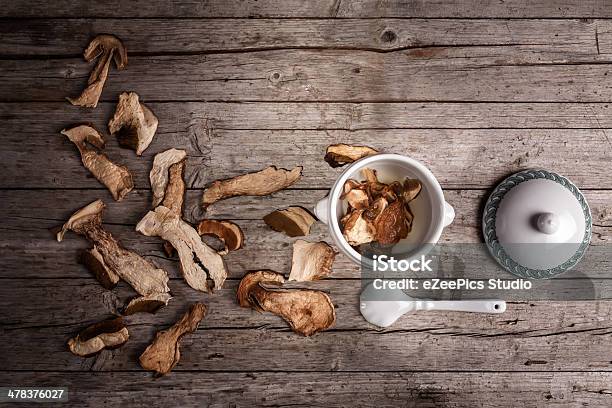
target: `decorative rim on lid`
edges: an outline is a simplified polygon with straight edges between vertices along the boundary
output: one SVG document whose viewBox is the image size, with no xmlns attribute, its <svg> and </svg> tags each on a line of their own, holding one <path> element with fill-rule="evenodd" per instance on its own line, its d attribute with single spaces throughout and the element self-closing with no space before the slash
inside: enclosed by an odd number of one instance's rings
<svg viewBox="0 0 612 408">
<path fill-rule="evenodd" d="M 584 255 L 590 243 L 591 238 L 592 222 L 590 209 L 584 197 L 577 187 L 566 178 L 554 173 L 539 169 L 529 169 L 514 174 L 508 177 L 499 184 L 490 195 L 485 205 L 482 224 L 485 241 L 490 253 L 505 270 L 520 277 L 532 279 L 548 279 L 560 274 L 574 267 Z M 533 269 L 522 266 L 510 258 L 498 240 L 495 229 L 497 209 L 505 194 L 520 183 L 536 179 L 545 179 L 553 181 L 561 185 L 570 191 L 578 201 L 582 209 L 585 219 L 585 231 L 582 242 L 572 257 L 562 264 L 550 269 Z"/>
</svg>

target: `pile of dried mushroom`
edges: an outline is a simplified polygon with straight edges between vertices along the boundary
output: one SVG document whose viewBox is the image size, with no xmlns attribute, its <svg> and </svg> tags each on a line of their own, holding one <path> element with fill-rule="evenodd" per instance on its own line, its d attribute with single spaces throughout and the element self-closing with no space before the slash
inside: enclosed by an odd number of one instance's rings
<svg viewBox="0 0 612 408">
<path fill-rule="evenodd" d="M 379 181 L 375 170 L 366 168 L 361 171 L 365 180 L 361 182 L 351 179 L 347 180 L 343 188 L 343 192 L 340 198 L 347 202 L 348 210 L 340 221 L 344 238 L 351 245 L 355 247 L 363 244 L 376 243 L 385 246 L 397 244 L 400 240 L 406 238 L 411 230 L 414 217 L 410 208 L 409 203 L 417 197 L 421 190 L 420 180 L 407 178 L 402 182 L 396 181 L 390 184 L 386 184 Z"/>
<path fill-rule="evenodd" d="M 222 288 L 228 275 L 224 256 L 243 247 L 246 238 L 238 225 L 228 220 L 203 219 L 194 227 L 182 218 L 186 188 L 184 178 L 187 156 L 185 150 L 169 149 L 155 155 L 150 173 L 150 180 L 153 198 L 152 207 L 136 225 L 136 231 L 147 236 L 157 236 L 164 241 L 163 248 L 169 257 L 176 252 L 183 277 L 188 285 L 198 291 L 212 293 Z M 71 231 L 86 238 L 92 246 L 81 253 L 80 260 L 95 276 L 104 288 L 112 290 L 122 279 L 138 294 L 125 305 L 119 316 L 92 325 L 68 341 L 69 350 L 77 356 L 91 356 L 103 350 L 120 347 L 128 341 L 130 335 L 124 318 L 135 313 L 154 313 L 171 301 L 168 273 L 147 259 L 121 245 L 119 241 L 103 227 L 104 202 L 98 199 L 75 212 L 57 234 L 57 240 L 62 241 L 66 232 Z M 308 336 L 331 327 L 335 322 L 335 308 L 328 295 L 322 291 L 285 288 L 283 274 L 266 270 L 245 273 L 237 291 L 238 305 L 260 312 L 270 312 L 283 318 L 295 332 Z M 84 166 L 94 177 L 108 188 L 114 200 L 122 201 L 134 187 L 133 176 L 127 167 L 116 163 L 103 153 L 105 142 L 101 133 L 92 126 L 80 124 L 61 131 L 77 148 Z M 271 166 L 262 170 L 211 183 L 203 192 L 201 205 L 204 210 L 215 202 L 235 196 L 265 196 L 289 187 L 301 178 L 302 166 L 287 170 Z M 108 126 L 109 134 L 116 136 L 119 145 L 132 149 L 139 157 L 150 146 L 156 133 L 158 120 L 152 111 L 142 103 L 135 92 L 123 92 Z M 196 302 L 172 327 L 158 333 L 139 359 L 142 367 L 162 375 L 167 373 L 180 361 L 179 343 L 183 335 L 194 332 L 206 314 L 207 307 Z M 96 108 L 113 59 L 118 70 L 127 66 L 127 49 L 117 37 L 104 34 L 93 39 L 83 54 L 87 62 L 98 60 L 89 77 L 88 84 L 79 97 L 67 99 L 74 105 Z M 294 241 L 289 281 L 310 281 L 330 276 L 336 253 L 326 242 Z M 272 211 L 263 219 L 272 229 L 293 237 L 307 236 L 316 218 L 298 205 Z M 334 167 L 376 152 L 371 148 L 332 145 L 324 158 Z M 201 240 L 205 234 L 217 237 L 224 247 L 219 252 Z"/>
</svg>

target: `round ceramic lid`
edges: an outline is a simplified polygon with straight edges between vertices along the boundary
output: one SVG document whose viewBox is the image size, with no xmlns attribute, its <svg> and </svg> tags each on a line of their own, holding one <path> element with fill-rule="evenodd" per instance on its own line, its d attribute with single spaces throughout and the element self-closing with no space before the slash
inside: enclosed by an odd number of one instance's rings
<svg viewBox="0 0 612 408">
<path fill-rule="evenodd" d="M 567 179 L 557 174 L 543 170 L 526 170 L 514 174 L 500 183 L 492 193 L 486 203 L 483 218 L 483 231 L 488 250 L 504 269 L 516 275 L 527 278 L 550 278 L 574 267 L 583 256 L 590 242 L 592 225 L 590 209 L 584 197 L 577 187 Z"/>
</svg>

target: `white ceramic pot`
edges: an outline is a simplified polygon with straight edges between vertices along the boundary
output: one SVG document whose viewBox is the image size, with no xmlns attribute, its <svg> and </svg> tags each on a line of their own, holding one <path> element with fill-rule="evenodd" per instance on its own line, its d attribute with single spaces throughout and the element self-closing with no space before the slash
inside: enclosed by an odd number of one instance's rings
<svg viewBox="0 0 612 408">
<path fill-rule="evenodd" d="M 347 243 L 343 236 L 339 222 L 340 218 L 347 212 L 347 203 L 340 199 L 345 182 L 349 179 L 363 180 L 361 169 L 370 168 L 376 170 L 378 178 L 382 183 L 390 183 L 396 181 L 403 181 L 406 177 L 419 179 L 422 185 L 422 190 L 418 197 L 410 203 L 411 212 L 415 215 L 412 230 L 406 239 L 402 240 L 393 248 L 392 253 L 402 254 L 411 253 L 423 253 L 413 248 L 426 247 L 431 248 L 440 238 L 443 228 L 453 221 L 455 214 L 454 209 L 445 201 L 441 187 L 434 175 L 421 163 L 408 157 L 397 154 L 377 154 L 357 161 L 348 166 L 334 184 L 327 197 L 318 202 L 314 210 L 317 217 L 329 226 L 330 233 L 334 242 L 339 249 L 353 261 L 358 264 L 362 263 L 362 256 Z"/>
</svg>

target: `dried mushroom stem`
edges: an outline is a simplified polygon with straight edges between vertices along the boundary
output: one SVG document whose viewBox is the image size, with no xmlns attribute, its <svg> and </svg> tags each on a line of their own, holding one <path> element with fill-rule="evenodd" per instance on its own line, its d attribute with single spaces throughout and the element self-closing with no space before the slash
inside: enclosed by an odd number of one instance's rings
<svg viewBox="0 0 612 408">
<path fill-rule="evenodd" d="M 115 36 L 107 34 L 103 34 L 95 37 L 84 51 L 84 57 L 87 62 L 99 57 L 97 62 L 88 79 L 88 85 L 78 98 L 66 98 L 73 105 L 88 107 L 96 107 L 100 97 L 109 72 L 111 60 L 114 59 L 117 69 L 121 70 L 126 66 L 128 61 L 126 49 L 120 39 Z"/>
<path fill-rule="evenodd" d="M 365 146 L 359 146 L 343 144 L 336 144 L 328 146 L 324 159 L 332 168 L 340 167 L 353 162 L 367 156 L 373 155 L 378 153 L 378 151 L 372 148 Z"/>
<path fill-rule="evenodd" d="M 134 92 L 124 92 L 120 94 L 118 103 L 113 117 L 108 124 L 109 132 L 117 137 L 119 144 L 135 151 L 138 156 L 150 145 L 157 129 L 158 123 L 157 117 L 143 104 L 139 102 L 139 96 Z"/>
<path fill-rule="evenodd" d="M 149 175 L 153 196 L 153 208 L 159 205 L 164 199 L 167 194 L 166 191 L 170 182 L 170 168 L 174 165 L 183 161 L 186 157 L 186 151 L 172 148 L 160 153 L 156 154 L 153 161 L 153 165 Z"/>
<path fill-rule="evenodd" d="M 97 323 L 87 328 L 75 337 L 70 339 L 68 343 L 69 350 L 75 355 L 83 357 L 88 357 L 96 354 L 105 349 L 109 349 L 116 348 L 124 344 L 129 338 L 129 333 L 121 318 L 108 320 Z"/>
<path fill-rule="evenodd" d="M 221 254 L 225 254 L 229 251 L 233 251 L 242 248 L 244 241 L 244 235 L 240 227 L 236 224 L 230 221 L 220 220 L 222 221 L 214 220 L 202 220 L 198 225 L 197 230 L 199 235 L 203 235 L 214 236 L 220 240 L 224 245 L 224 249 Z"/>
<path fill-rule="evenodd" d="M 226 266 L 221 256 L 202 241 L 197 231 L 169 209 L 163 206 L 159 206 L 153 211 L 149 211 L 137 225 L 136 230 L 147 236 L 157 236 L 169 242 L 178 252 L 182 272 L 186 281 L 193 289 L 211 293 L 212 289 L 207 282 L 207 272 L 195 262 L 194 257 L 207 269 L 209 277 L 213 280 L 215 289 L 221 289 L 227 276 Z"/>
<path fill-rule="evenodd" d="M 73 214 L 58 233 L 57 238 L 58 242 L 62 241 L 65 233 L 70 230 L 87 238 L 94 246 L 100 257 L 102 264 L 111 271 L 132 286 L 137 293 L 144 296 L 156 293 L 165 293 L 170 291 L 167 285 L 168 275 L 164 270 L 156 267 L 149 261 L 134 252 L 127 250 L 108 232 L 102 228 L 102 216 L 105 206 L 102 200 L 96 200 Z"/>
<path fill-rule="evenodd" d="M 85 266 L 92 272 L 103 287 L 110 290 L 114 288 L 121 278 L 105 264 L 102 256 L 98 250 L 94 247 L 90 249 L 81 251 L 79 261 L 81 263 Z"/>
<path fill-rule="evenodd" d="M 182 218 L 186 185 L 184 179 L 184 173 L 186 157 L 186 150 L 170 149 L 156 155 L 153 162 L 153 166 L 150 172 L 150 178 L 153 194 L 153 208 L 161 204 Z M 169 257 L 173 255 L 174 249 L 170 243 L 165 242 L 163 246 L 165 252 Z"/>
<path fill-rule="evenodd" d="M 188 333 L 193 333 L 197 328 L 199 324 L 206 314 L 206 306 L 200 303 L 196 303 L 191 306 L 189 310 L 180 320 L 167 330 L 158 332 L 153 342 L 148 346 L 139 359 L 141 366 L 147 370 L 154 371 L 159 375 L 164 375 L 170 372 L 180 360 L 180 341 L 183 336 Z"/>
<path fill-rule="evenodd" d="M 253 196 L 262 196 L 274 193 L 290 186 L 300 179 L 302 170 L 302 166 L 298 166 L 289 171 L 285 169 L 277 169 L 274 165 L 257 172 L 244 174 L 230 179 L 214 181 L 204 192 L 202 198 L 202 204 L 204 208 L 220 200 L 232 197 L 248 195 Z"/>
<path fill-rule="evenodd" d="M 274 211 L 263 218 L 265 223 L 274 230 L 279 232 L 283 232 L 291 237 L 304 236 L 309 235 L 311 227 L 315 221 L 315 219 L 308 211 L 301 207 L 297 206 L 292 206 L 285 209 Z"/>
<path fill-rule="evenodd" d="M 102 137 L 96 129 L 87 125 L 80 125 L 67 129 L 62 130 L 61 134 L 65 135 L 79 150 L 83 164 L 94 176 L 95 178 L 107 187 L 116 201 L 121 201 L 134 187 L 132 176 L 127 168 L 113 163 L 106 155 L 99 153 L 94 149 L 87 146 L 90 144 L 100 149 L 104 148 L 104 141 Z"/>
<path fill-rule="evenodd" d="M 293 245 L 293 254 L 292 263 L 289 281 L 309 281 L 321 279 L 330 275 L 332 271 L 332 267 L 336 253 L 330 245 L 323 241 L 314 243 L 303 240 L 296 240 Z"/>
<path fill-rule="evenodd" d="M 305 336 L 309 336 L 333 326 L 336 318 L 334 307 L 328 295 L 319 291 L 300 289 L 287 290 L 283 289 L 266 289 L 262 284 L 280 285 L 285 281 L 282 275 L 272 271 L 257 271 L 248 273 L 241 280 L 237 293 L 238 302 L 243 307 L 248 307 L 261 312 L 267 311 L 282 317 L 291 327 L 295 332 Z"/>
</svg>

